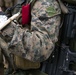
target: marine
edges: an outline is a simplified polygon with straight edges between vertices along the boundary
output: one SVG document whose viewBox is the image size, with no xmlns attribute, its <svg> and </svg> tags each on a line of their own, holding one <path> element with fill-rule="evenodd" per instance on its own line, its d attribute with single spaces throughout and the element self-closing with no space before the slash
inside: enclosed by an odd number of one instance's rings
<svg viewBox="0 0 76 75">
<path fill-rule="evenodd" d="M 55 46 L 55 44 L 58 40 L 59 29 L 60 25 L 60 18 L 61 20 L 60 16 L 61 12 L 58 2 L 55 0 L 37 0 L 33 6 L 33 8 L 31 10 L 31 20 L 30 25 L 26 25 L 22 26 L 21 20 L 17 19 L 15 22 L 13 21 L 1 31 L 2 38 L 8 45 L 8 51 L 16 57 L 13 58 L 20 57 L 20 59 L 23 59 L 28 61 L 31 62 L 40 64 L 40 62 L 42 62 L 48 59 L 53 51 Z M 8 8 L 16 4 L 17 4 L 18 1 L 14 3 L 14 2 L 8 0 L 4 0 L 4 4 L 3 2 L 2 4 L 3 0 L 0 0 L 0 7 L 2 7 L 3 11 L 5 11 L 7 7 Z M 15 65 L 17 66 L 15 67 L 20 68 L 18 64 Z M 9 4 L 10 1 L 11 3 L 10 5 L 6 5 Z"/>
</svg>

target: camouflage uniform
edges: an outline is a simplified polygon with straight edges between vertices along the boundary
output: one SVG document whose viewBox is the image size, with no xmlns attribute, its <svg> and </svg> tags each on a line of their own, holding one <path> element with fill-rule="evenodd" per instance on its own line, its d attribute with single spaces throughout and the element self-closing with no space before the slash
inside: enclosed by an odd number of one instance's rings
<svg viewBox="0 0 76 75">
<path fill-rule="evenodd" d="M 4 39 L 8 44 L 9 49 L 10 53 L 12 53 L 20 56 L 31 61 L 36 61 L 41 62 L 47 59 L 48 59 L 48 58 L 51 54 L 54 49 L 54 46 L 58 39 L 57 40 L 58 35 L 60 22 L 60 18 L 59 14 L 61 13 L 60 8 L 56 0 L 37 0 L 31 12 L 32 17 L 31 20 L 31 27 L 30 31 L 28 27 L 27 26 L 27 24 L 25 28 L 21 27 L 21 25 L 13 23 L 13 22 L 9 25 L 2 31 L 2 36 L 3 34 Z M 57 16 L 54 16 L 55 15 Z"/>
</svg>

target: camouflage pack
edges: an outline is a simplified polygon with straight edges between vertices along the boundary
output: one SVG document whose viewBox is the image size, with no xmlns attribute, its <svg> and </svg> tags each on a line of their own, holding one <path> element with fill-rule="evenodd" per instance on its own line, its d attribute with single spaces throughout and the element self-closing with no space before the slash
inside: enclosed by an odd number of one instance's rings
<svg viewBox="0 0 76 75">
<path fill-rule="evenodd" d="M 20 24 L 16 23 L 16 24 L 13 22 L 5 28 L 2 32 L 3 32 L 2 34 L 4 38 L 8 44 L 9 51 L 14 54 L 22 57 L 23 58 L 27 59 L 31 61 L 37 62 L 41 62 L 49 58 L 49 57 L 54 49 L 54 46 L 58 39 L 57 39 L 59 31 L 60 20 L 60 16 L 59 15 L 61 12 L 60 8 L 57 2 L 58 1 L 52 0 L 40 0 L 36 1 L 36 2 L 33 7 L 31 13 L 32 18 L 31 19 L 31 25 L 30 29 L 31 27 L 30 31 L 27 24 L 25 27 L 22 27 Z"/>
</svg>

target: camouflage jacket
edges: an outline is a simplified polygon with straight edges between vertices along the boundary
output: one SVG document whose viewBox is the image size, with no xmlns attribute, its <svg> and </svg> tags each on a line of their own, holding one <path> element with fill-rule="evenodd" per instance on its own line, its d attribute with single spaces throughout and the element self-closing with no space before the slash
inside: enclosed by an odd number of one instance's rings
<svg viewBox="0 0 76 75">
<path fill-rule="evenodd" d="M 32 9 L 31 14 L 32 15 L 31 22 L 31 30 L 30 30 L 26 27 L 27 28 L 23 27 L 25 28 L 21 27 L 17 22 L 17 24 L 13 22 L 9 25 L 2 31 L 2 36 L 3 34 L 4 39 L 8 44 L 8 48 L 9 48 L 8 50 L 12 53 L 20 56 L 31 61 L 36 61 L 41 62 L 47 59 L 51 54 L 54 49 L 54 46 L 58 39 L 57 40 L 59 30 L 60 20 L 60 15 L 59 15 L 61 12 L 60 8 L 56 0 L 37 0 Z"/>
</svg>

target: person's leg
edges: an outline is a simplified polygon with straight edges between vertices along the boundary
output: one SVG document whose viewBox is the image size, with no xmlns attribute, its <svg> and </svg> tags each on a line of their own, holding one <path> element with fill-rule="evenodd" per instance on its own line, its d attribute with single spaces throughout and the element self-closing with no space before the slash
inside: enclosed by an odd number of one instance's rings
<svg viewBox="0 0 76 75">
<path fill-rule="evenodd" d="M 0 75 L 4 75 L 4 70 L 3 63 L 0 63 Z"/>
</svg>

